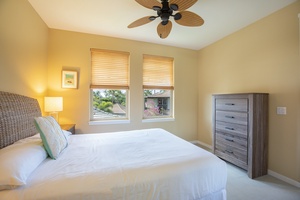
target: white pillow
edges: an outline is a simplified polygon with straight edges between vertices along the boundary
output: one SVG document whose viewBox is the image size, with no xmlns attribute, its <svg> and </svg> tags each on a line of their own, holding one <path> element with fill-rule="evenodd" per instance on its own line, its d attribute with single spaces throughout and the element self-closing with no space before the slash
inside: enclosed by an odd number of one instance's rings
<svg viewBox="0 0 300 200">
<path fill-rule="evenodd" d="M 49 155 L 52 159 L 57 159 L 62 151 L 68 146 L 68 142 L 60 126 L 55 119 L 51 116 L 48 116 L 44 117 L 39 117 L 35 118 L 35 124 L 37 129 L 40 134 L 45 148 Z"/>
<path fill-rule="evenodd" d="M 72 134 L 71 132 L 64 130 L 62 130 L 66 139 L 67 139 L 68 144 L 69 143 L 70 137 Z"/>
<path fill-rule="evenodd" d="M 22 185 L 25 185 L 27 179 L 30 175 L 40 164 L 42 162 L 47 158 L 47 153 L 44 148 L 40 137 L 35 136 L 28 138 L 19 141 L 15 143 L 0 150 L 0 190 L 11 189 L 15 188 Z"/>
</svg>

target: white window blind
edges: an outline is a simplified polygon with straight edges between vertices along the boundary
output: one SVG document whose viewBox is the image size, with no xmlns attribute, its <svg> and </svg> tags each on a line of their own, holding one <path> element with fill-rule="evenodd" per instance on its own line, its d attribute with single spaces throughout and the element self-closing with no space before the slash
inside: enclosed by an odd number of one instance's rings
<svg viewBox="0 0 300 200">
<path fill-rule="evenodd" d="M 91 49 L 92 74 L 92 78 L 90 88 L 95 89 L 129 89 L 129 53 L 127 52 L 114 51 L 97 49 Z"/>
<path fill-rule="evenodd" d="M 174 89 L 173 72 L 173 63 L 174 59 L 169 57 L 165 57 L 148 55 L 143 55 L 143 88 L 146 89 L 161 89 L 172 90 Z"/>
</svg>

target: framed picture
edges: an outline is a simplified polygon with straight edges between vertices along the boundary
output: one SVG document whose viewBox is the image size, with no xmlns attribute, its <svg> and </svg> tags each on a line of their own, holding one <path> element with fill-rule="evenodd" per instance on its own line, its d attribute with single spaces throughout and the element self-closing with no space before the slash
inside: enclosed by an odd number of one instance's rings
<svg viewBox="0 0 300 200">
<path fill-rule="evenodd" d="M 75 88 L 75 90 L 78 86 L 77 85 L 77 71 L 67 71 L 63 70 L 62 73 L 62 88 Z"/>
</svg>

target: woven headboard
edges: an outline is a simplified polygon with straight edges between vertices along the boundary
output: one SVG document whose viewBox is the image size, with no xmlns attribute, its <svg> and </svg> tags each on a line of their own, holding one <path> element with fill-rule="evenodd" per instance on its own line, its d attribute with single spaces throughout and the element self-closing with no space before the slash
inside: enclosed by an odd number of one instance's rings
<svg viewBox="0 0 300 200">
<path fill-rule="evenodd" d="M 41 116 L 41 111 L 37 100 L 32 98 L 16 94 L 5 92 L 0 91 L 0 149 L 5 147 L 19 140 L 33 135 L 37 133 L 34 123 L 34 117 Z"/>
</svg>

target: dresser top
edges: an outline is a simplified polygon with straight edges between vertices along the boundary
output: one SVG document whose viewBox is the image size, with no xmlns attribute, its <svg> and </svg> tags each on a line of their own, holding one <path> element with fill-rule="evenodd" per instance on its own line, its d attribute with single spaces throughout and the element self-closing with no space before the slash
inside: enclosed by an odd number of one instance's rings
<svg viewBox="0 0 300 200">
<path fill-rule="evenodd" d="M 216 96 L 231 95 L 268 95 L 268 93 L 257 93 L 253 92 L 255 93 L 231 93 L 225 94 L 227 93 L 219 94 L 213 94 L 211 95 Z"/>
</svg>

